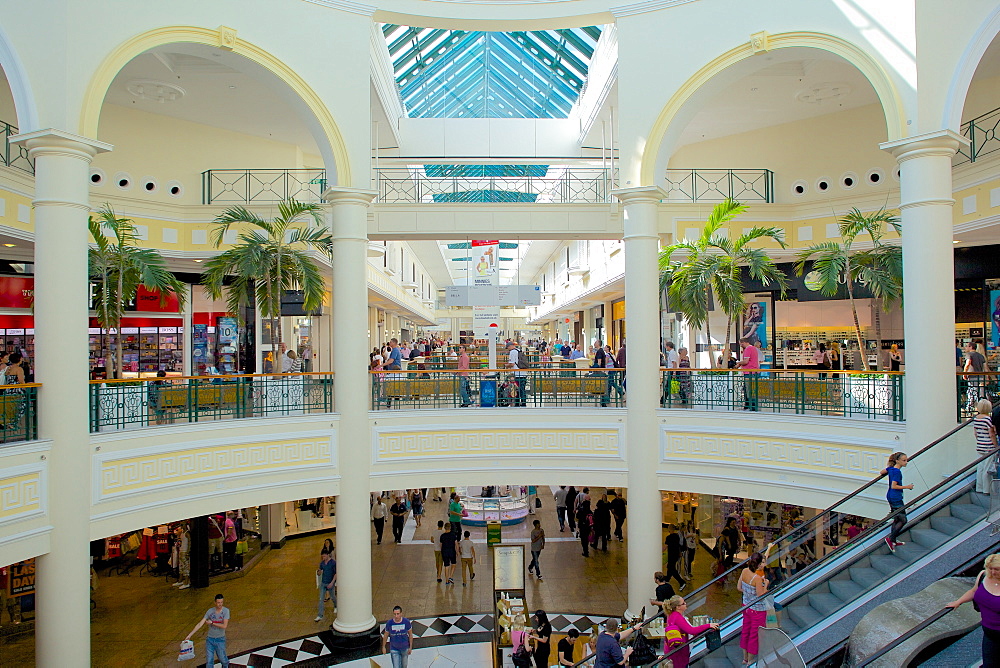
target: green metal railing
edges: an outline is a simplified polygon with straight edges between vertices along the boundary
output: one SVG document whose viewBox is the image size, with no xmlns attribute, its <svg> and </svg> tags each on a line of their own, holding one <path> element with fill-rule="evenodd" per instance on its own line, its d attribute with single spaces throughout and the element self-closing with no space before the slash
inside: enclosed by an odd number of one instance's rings
<svg viewBox="0 0 1000 668">
<path fill-rule="evenodd" d="M 202 204 L 238 204 L 271 203 L 293 198 L 302 202 L 320 202 L 326 186 L 326 174 L 324 169 L 215 169 L 202 172 Z"/>
<path fill-rule="evenodd" d="M 259 417 L 274 417 L 333 412 L 333 373 L 317 373 L 239 375 L 94 381 L 90 385 L 90 432 L 111 431 L 161 425 Z"/>
<path fill-rule="evenodd" d="M 1000 126 L 1000 107 L 961 124 L 960 133 L 969 140 L 969 147 L 960 148 L 953 160 L 953 166 L 974 162 L 984 156 L 1000 150 L 1000 137 L 996 136 Z"/>
<path fill-rule="evenodd" d="M 30 174 L 34 174 L 34 164 L 29 155 L 28 150 L 25 146 L 21 145 L 11 146 L 9 139 L 12 136 L 18 134 L 18 128 L 10 123 L 0 121 L 0 131 L 3 135 L 4 140 L 3 151 L 0 160 L 4 165 L 24 171 Z"/>
<path fill-rule="evenodd" d="M 0 443 L 8 443 L 38 439 L 38 421 L 37 408 L 38 392 L 42 384 L 30 383 L 32 384 L 8 385 L 0 386 Z"/>
<path fill-rule="evenodd" d="M 563 406 L 624 407 L 624 387 L 625 369 L 615 369 L 608 374 L 599 369 L 551 368 L 532 368 L 524 370 L 502 369 L 471 369 L 467 371 L 426 369 L 414 370 L 411 365 L 406 371 L 371 372 L 371 404 L 373 410 L 398 409 L 478 407 L 552 407 Z"/>
<path fill-rule="evenodd" d="M 966 373 L 961 371 L 957 374 L 956 417 L 959 422 L 973 418 L 977 414 L 976 405 L 979 400 L 988 399 L 995 406 L 1000 399 L 1000 373 L 996 372 Z"/>
<path fill-rule="evenodd" d="M 665 175 L 667 197 L 665 201 L 672 202 L 721 202 L 728 198 L 744 202 L 753 202 L 774 203 L 774 173 L 768 169 L 667 169 Z"/>
<path fill-rule="evenodd" d="M 689 370 L 662 371 L 661 406 L 668 408 L 689 408 L 702 410 L 751 411 L 839 416 L 875 420 L 903 421 L 903 374 L 899 372 L 872 373 L 851 371 L 766 370 L 756 373 L 745 373 L 734 370 L 693 369 Z"/>
</svg>

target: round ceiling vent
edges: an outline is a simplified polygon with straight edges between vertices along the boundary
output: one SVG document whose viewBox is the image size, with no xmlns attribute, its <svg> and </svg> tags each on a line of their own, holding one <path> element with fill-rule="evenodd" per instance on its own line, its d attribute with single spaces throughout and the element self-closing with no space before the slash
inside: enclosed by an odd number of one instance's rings
<svg viewBox="0 0 1000 668">
<path fill-rule="evenodd" d="M 836 83 L 826 82 L 798 91 L 795 96 L 798 101 L 809 104 L 820 104 L 842 99 L 848 96 L 852 90 L 849 84 L 845 83 Z"/>
<path fill-rule="evenodd" d="M 175 85 L 169 83 L 153 80 L 131 80 L 126 85 L 127 89 L 131 95 L 138 98 L 163 103 L 176 101 L 185 95 L 185 90 Z"/>
</svg>

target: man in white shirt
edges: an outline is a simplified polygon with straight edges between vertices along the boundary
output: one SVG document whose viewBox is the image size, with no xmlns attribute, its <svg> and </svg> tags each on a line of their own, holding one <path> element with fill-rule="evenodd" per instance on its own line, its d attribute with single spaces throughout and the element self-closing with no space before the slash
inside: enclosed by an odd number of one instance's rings
<svg viewBox="0 0 1000 668">
<path fill-rule="evenodd" d="M 672 391 L 672 383 L 675 374 L 674 370 L 679 368 L 679 356 L 672 341 L 667 341 L 664 345 L 664 361 L 667 372 L 664 383 L 662 405 L 667 406 L 670 402 Z"/>
<path fill-rule="evenodd" d="M 514 370 L 514 380 L 518 387 L 518 391 L 513 403 L 514 406 L 525 406 L 526 402 L 525 391 L 526 387 L 527 371 L 519 367 L 521 351 L 516 346 L 514 342 L 507 343 L 508 357 L 508 367 Z"/>
</svg>

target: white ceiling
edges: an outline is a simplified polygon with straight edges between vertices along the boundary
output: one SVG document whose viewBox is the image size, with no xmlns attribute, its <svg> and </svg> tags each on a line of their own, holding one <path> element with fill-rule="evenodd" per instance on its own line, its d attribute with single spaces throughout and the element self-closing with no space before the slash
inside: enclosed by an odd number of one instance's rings
<svg viewBox="0 0 1000 668">
<path fill-rule="evenodd" d="M 678 145 L 684 145 L 751 131 L 756 129 L 798 121 L 877 103 L 878 99 L 873 88 L 861 72 L 837 56 L 824 54 L 817 50 L 786 49 L 755 57 L 742 62 L 753 66 L 753 71 L 729 85 L 723 91 L 706 101 L 683 131 Z"/>
<path fill-rule="evenodd" d="M 305 154 L 317 154 L 318 150 L 312 134 L 297 113 L 281 96 L 287 92 L 275 90 L 275 85 L 261 77 L 246 59 L 239 55 L 202 45 L 188 44 L 173 44 L 151 50 L 133 59 L 119 72 L 110 87 L 104 102 L 300 146 Z M 161 82 L 182 88 L 184 95 L 173 101 L 160 102 L 137 97 L 128 91 L 129 83 L 143 80 Z"/>
</svg>

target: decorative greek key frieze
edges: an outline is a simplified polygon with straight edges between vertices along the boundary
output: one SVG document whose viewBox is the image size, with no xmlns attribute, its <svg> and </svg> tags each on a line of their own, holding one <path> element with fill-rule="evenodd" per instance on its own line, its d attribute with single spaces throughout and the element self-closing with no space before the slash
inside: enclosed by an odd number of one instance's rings
<svg viewBox="0 0 1000 668">
<path fill-rule="evenodd" d="M 312 436 L 314 437 L 250 443 L 190 445 L 178 450 L 112 453 L 96 456 L 95 461 L 98 479 L 97 500 L 104 500 L 138 492 L 156 491 L 166 488 L 208 480 L 218 480 L 257 474 L 335 465 L 331 436 Z"/>
<path fill-rule="evenodd" d="M 9 477 L 0 478 L 0 524 L 21 520 L 44 512 L 44 474 L 40 469 L 31 471 L 24 471 Z"/>
<path fill-rule="evenodd" d="M 376 450 L 376 462 L 443 457 L 507 456 L 563 456 L 567 455 L 588 457 L 621 458 L 622 437 L 619 428 L 603 426 L 590 428 L 534 428 L 528 429 L 486 425 L 479 425 L 474 428 L 418 431 L 414 429 L 373 428 Z"/>
</svg>

